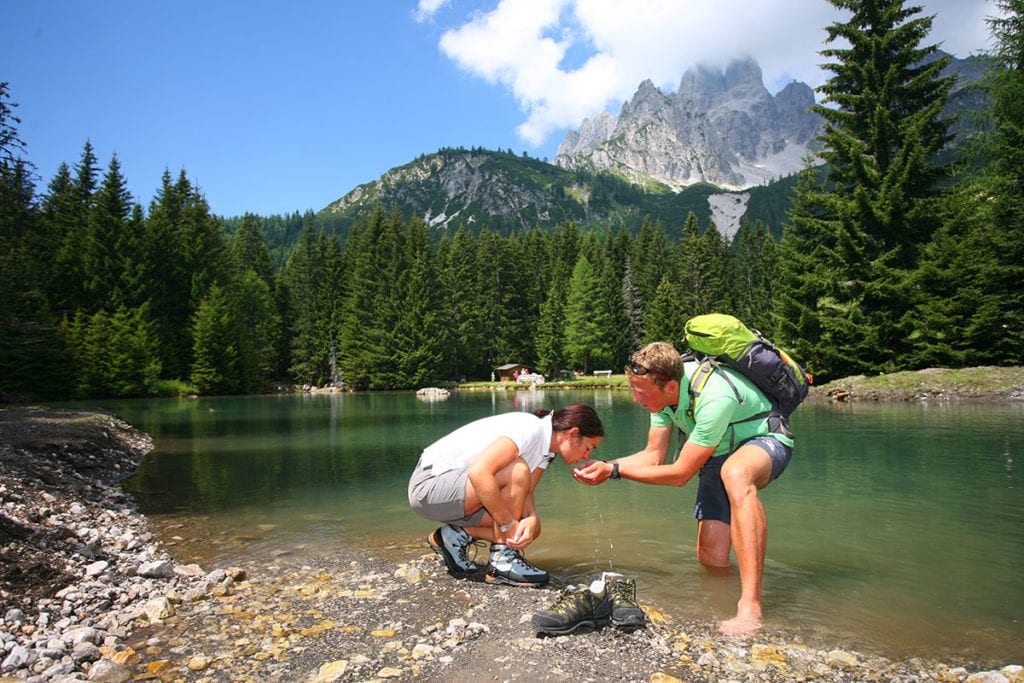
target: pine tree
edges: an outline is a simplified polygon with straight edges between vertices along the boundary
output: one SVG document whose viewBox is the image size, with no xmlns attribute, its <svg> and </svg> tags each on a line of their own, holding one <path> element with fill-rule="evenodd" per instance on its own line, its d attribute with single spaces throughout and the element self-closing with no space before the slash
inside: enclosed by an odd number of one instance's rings
<svg viewBox="0 0 1024 683">
<path fill-rule="evenodd" d="M 120 286 L 125 274 L 125 260 L 131 260 L 138 246 L 130 221 L 133 202 L 120 169 L 119 160 L 114 155 L 101 185 L 95 193 L 89 210 L 85 235 L 82 244 L 82 257 L 85 276 L 84 286 L 90 300 L 85 306 L 88 311 L 125 303 L 127 296 L 121 292 Z"/>
<path fill-rule="evenodd" d="M 238 334 L 227 295 L 219 286 L 213 285 L 197 307 L 194 323 L 194 337 L 190 380 L 199 392 L 206 394 L 221 394 L 237 392 L 241 387 L 239 364 Z"/>
<path fill-rule="evenodd" d="M 683 296 L 682 288 L 679 283 L 666 275 L 659 284 L 654 296 L 648 307 L 648 311 L 645 321 L 645 343 L 660 341 L 672 343 L 680 342 L 684 338 L 686 317 L 679 312 L 679 302 Z"/>
<path fill-rule="evenodd" d="M 996 44 L 995 55 L 999 69 L 992 72 L 993 117 L 996 125 L 993 146 L 997 153 L 994 169 L 995 203 L 989 244 L 998 261 L 982 274 L 988 290 L 1001 295 L 991 302 L 991 315 L 988 319 L 978 316 L 971 320 L 969 331 L 981 348 L 989 349 L 991 362 L 1014 364 L 1024 363 L 1024 293 L 1021 286 L 1024 281 L 1024 112 L 1021 104 L 1024 100 L 1024 2 L 1020 0 L 996 0 L 1002 16 L 990 20 L 990 28 Z"/>
<path fill-rule="evenodd" d="M 634 267 L 635 281 L 641 296 L 645 300 L 652 299 L 663 276 L 678 277 L 676 256 L 662 224 L 645 220 L 633 244 L 631 256 Z M 693 216 L 693 225 L 696 229 L 696 218 Z M 688 218 L 687 225 L 691 224 Z"/>
<path fill-rule="evenodd" d="M 477 264 L 477 246 L 472 235 L 461 225 L 451 238 L 443 237 L 438 246 L 438 277 L 444 357 L 442 361 L 446 375 L 453 378 L 472 377 L 486 377 L 489 370 L 487 362 L 482 350 L 484 337 L 483 314 L 488 304 L 481 295 L 480 280 Z"/>
<path fill-rule="evenodd" d="M 399 379 L 393 388 L 421 388 L 441 378 L 440 370 L 443 356 L 439 300 L 439 292 L 436 286 L 436 267 L 426 224 L 416 217 L 410 222 L 404 246 L 403 267 L 398 284 L 397 298 L 401 303 L 395 331 L 396 345 L 393 350 L 392 364 L 398 369 Z"/>
<path fill-rule="evenodd" d="M 589 374 L 597 361 L 611 362 L 611 349 L 607 341 L 607 319 L 600 295 L 599 279 L 586 255 L 581 255 L 574 268 L 570 282 L 566 306 L 565 343 L 565 356 L 573 366 L 582 368 L 584 374 Z"/>
<path fill-rule="evenodd" d="M 759 219 L 753 225 L 744 220 L 735 241 L 736 264 L 731 277 L 734 287 L 735 303 L 732 308 L 736 316 L 748 324 L 756 328 L 769 338 L 775 338 L 775 328 L 773 314 L 773 304 L 776 285 L 778 265 L 777 244 Z"/>
<path fill-rule="evenodd" d="M 151 394 L 160 374 L 160 367 L 157 358 L 157 337 L 146 306 L 130 309 L 119 305 L 112 314 L 102 309 L 91 315 L 80 309 L 75 316 L 64 324 L 61 335 L 71 356 L 70 373 L 75 379 L 76 387 L 75 392 L 78 397 L 139 397 Z"/>
<path fill-rule="evenodd" d="M 320 310 L 320 293 L 325 275 L 325 267 L 312 220 L 307 219 L 300 239 L 293 249 L 285 266 L 281 278 L 288 303 L 292 323 L 288 332 L 291 341 L 288 374 L 299 383 L 320 386 L 330 379 L 331 342 L 323 337 L 324 327 Z"/>
<path fill-rule="evenodd" d="M 348 286 L 341 316 L 340 332 L 338 337 L 339 361 L 347 383 L 358 389 L 387 389 L 400 384 L 398 368 L 394 367 L 392 353 L 396 347 L 394 334 L 400 314 L 400 305 L 397 287 L 403 264 L 403 228 L 398 214 L 385 215 L 378 209 L 369 220 L 353 228 L 346 245 L 347 273 Z"/>
<path fill-rule="evenodd" d="M 898 368 L 901 351 L 907 346 L 900 322 L 912 303 L 908 278 L 918 263 L 919 251 L 937 229 L 937 183 L 946 173 L 934 157 L 947 141 L 948 122 L 940 114 L 952 81 L 939 75 L 950 57 L 935 57 L 937 46 L 921 46 L 931 28 L 931 17 L 916 17 L 921 7 L 905 8 L 902 0 L 829 0 L 835 7 L 853 12 L 848 21 L 827 27 L 829 45 L 842 41 L 849 47 L 828 47 L 820 54 L 832 60 L 823 66 L 834 74 L 819 90 L 826 97 L 813 109 L 825 118 L 821 157 L 827 163 L 825 180 L 818 185 L 812 172 L 806 172 L 789 220 L 797 228 L 788 232 L 785 279 L 804 294 L 793 294 L 780 317 L 785 337 L 814 340 L 808 353 L 793 351 L 822 377 Z M 815 253 L 813 262 L 799 255 Z"/>
<path fill-rule="evenodd" d="M 248 270 L 252 270 L 255 274 L 269 286 L 273 286 L 274 272 L 270 252 L 257 224 L 257 217 L 252 214 L 246 213 L 228 248 L 230 262 L 235 276 L 240 275 Z"/>
<path fill-rule="evenodd" d="M 646 315 L 645 303 L 635 282 L 632 260 L 627 257 L 625 262 L 622 283 L 622 293 L 623 309 L 627 320 L 626 335 L 627 344 L 626 355 L 642 347 L 646 338 L 644 322 Z M 674 306 L 678 307 L 678 302 L 675 302 Z"/>
<path fill-rule="evenodd" d="M 670 278 L 679 283 L 678 316 L 687 319 L 697 314 L 710 312 L 703 303 L 703 296 L 705 261 L 704 246 L 696 215 L 691 210 L 684 224 L 682 238 L 676 248 L 678 264 L 678 271 Z M 648 341 L 656 341 L 648 331 L 647 335 Z M 656 296 L 656 290 L 651 293 L 651 300 Z"/>
<path fill-rule="evenodd" d="M 56 341 L 56 317 L 51 311 L 47 290 L 49 265 L 53 255 L 36 204 L 32 165 L 20 156 L 25 148 L 17 133 L 18 118 L 12 113 L 17 104 L 8 102 L 7 83 L 0 81 L 0 396 L 25 397 L 42 394 L 59 396 L 63 386 L 60 349 Z"/>
<path fill-rule="evenodd" d="M 535 337 L 537 364 L 538 370 L 548 378 L 558 377 L 560 371 L 566 368 L 567 360 L 564 349 L 565 325 L 566 281 L 559 278 L 552 280 L 547 297 L 541 307 L 540 316 Z"/>
<path fill-rule="evenodd" d="M 107 364 L 110 374 L 107 379 L 114 395 L 118 397 L 140 397 L 152 394 L 161 370 L 158 359 L 156 334 L 146 306 L 130 308 L 119 304 L 110 319 L 110 338 L 107 342 L 105 350 L 110 359 Z"/>
<path fill-rule="evenodd" d="M 511 332 L 519 320 L 520 300 L 517 290 L 518 283 L 515 266 L 516 259 L 515 252 L 510 242 L 491 230 L 481 230 L 477 238 L 476 276 L 479 281 L 480 301 L 483 307 L 481 313 L 481 328 L 484 332 L 481 342 L 483 362 L 487 371 L 504 363 L 513 362 L 529 363 L 520 344 L 520 336 Z M 532 346 L 528 349 L 531 356 L 533 352 Z"/>
<path fill-rule="evenodd" d="M 40 228 L 46 240 L 46 253 L 51 255 L 43 271 L 47 297 L 53 310 L 65 314 L 69 313 L 72 299 L 71 286 L 73 279 L 62 263 L 61 254 L 65 238 L 70 229 L 74 203 L 73 182 L 69 166 L 65 163 L 61 163 L 47 187 L 46 193 L 40 197 Z"/>
<path fill-rule="evenodd" d="M 260 390 L 268 380 L 273 377 L 280 326 L 280 320 L 272 288 L 253 268 L 247 268 L 242 275 L 230 288 L 230 304 L 235 323 L 237 338 L 236 344 L 238 352 L 238 389 L 243 392 L 252 392 Z"/>
<path fill-rule="evenodd" d="M 186 199 L 183 186 L 172 182 L 170 173 L 165 170 L 158 193 L 151 202 L 144 228 L 139 278 L 144 290 L 139 295 L 149 302 L 154 316 L 160 342 L 160 359 L 165 377 L 175 379 L 186 378 L 190 370 L 192 342 L 191 329 L 193 312 L 190 299 L 192 278 L 184 256 L 183 235 L 179 229 Z"/>
<path fill-rule="evenodd" d="M 86 141 L 80 160 L 75 167 L 75 175 L 66 177 L 69 182 L 65 184 L 61 172 L 54 180 L 50 187 L 50 194 L 44 201 L 47 230 L 59 244 L 53 256 L 55 265 L 55 305 L 66 312 L 82 309 L 92 312 L 96 310 L 88 290 L 89 276 L 85 259 L 88 252 L 89 217 L 93 203 L 93 196 L 97 189 L 98 165 L 91 143 Z"/>
<path fill-rule="evenodd" d="M 255 216 L 246 213 L 228 248 L 228 256 L 232 272 L 230 291 L 238 324 L 239 374 L 243 391 L 252 391 L 260 388 L 277 373 L 279 348 L 282 326 L 280 308 L 275 297 L 275 279 L 269 251 L 257 226 Z"/>
<path fill-rule="evenodd" d="M 143 235 L 138 280 L 145 286 L 141 296 L 148 300 L 159 331 L 161 365 L 166 378 L 181 378 L 189 375 L 193 360 L 193 326 L 198 306 L 214 285 L 222 286 L 228 273 L 228 263 L 226 247 L 219 228 L 198 188 L 194 187 L 182 169 L 176 181 L 172 182 L 169 171 L 163 174 L 161 188 L 151 204 Z"/>
<path fill-rule="evenodd" d="M 733 280 L 729 250 L 719 231 L 712 225 L 702 234 L 697 234 L 696 217 L 691 213 L 684 230 L 684 238 L 678 251 L 679 259 L 678 274 L 670 274 L 681 286 L 679 306 L 679 316 L 684 319 L 697 315 L 714 312 L 730 312 L 732 308 L 731 288 Z"/>
</svg>

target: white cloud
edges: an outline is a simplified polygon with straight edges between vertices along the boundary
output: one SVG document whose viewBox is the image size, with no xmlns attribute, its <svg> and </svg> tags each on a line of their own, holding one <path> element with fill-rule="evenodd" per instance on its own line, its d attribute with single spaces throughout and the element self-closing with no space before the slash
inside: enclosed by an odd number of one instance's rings
<svg viewBox="0 0 1024 683">
<path fill-rule="evenodd" d="M 414 13 L 415 20 L 420 23 L 428 21 L 443 7 L 448 4 L 451 0 L 419 0 L 417 7 Z"/>
<path fill-rule="evenodd" d="M 608 107 L 616 114 L 618 106 L 632 95 L 643 80 L 650 79 L 663 90 L 674 91 L 685 70 L 697 64 L 724 65 L 734 58 L 751 56 L 762 66 L 766 86 L 774 92 L 794 78 L 816 87 L 825 78 L 818 67 L 826 26 L 849 17 L 824 0 L 620 0 L 500 0 L 491 10 L 476 12 L 461 25 L 444 32 L 440 49 L 463 70 L 506 88 L 515 98 L 527 118 L 516 130 L 526 142 L 538 146 L 557 130 L 574 127 Z M 944 49 L 962 58 L 989 47 L 985 18 L 996 11 L 987 0 L 917 0 L 924 7 L 923 16 L 937 14 L 928 43 L 941 43 Z M 429 16 L 449 0 L 420 0 L 419 11 Z"/>
</svg>

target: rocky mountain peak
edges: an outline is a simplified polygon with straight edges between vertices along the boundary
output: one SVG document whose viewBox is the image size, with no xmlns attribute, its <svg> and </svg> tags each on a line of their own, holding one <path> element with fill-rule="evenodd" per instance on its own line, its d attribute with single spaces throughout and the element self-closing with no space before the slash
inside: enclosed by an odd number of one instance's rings
<svg viewBox="0 0 1024 683">
<path fill-rule="evenodd" d="M 745 188 L 801 170 L 808 145 L 821 127 L 821 118 L 807 111 L 814 103 L 813 89 L 803 83 L 791 83 L 774 97 L 764 85 L 762 71 L 755 59 L 738 59 L 721 68 L 696 64 L 683 74 L 676 94 L 664 94 L 649 79 L 641 83 L 633 97 L 623 105 L 618 117 L 605 113 L 581 126 L 579 133 L 570 132 L 560 146 L 554 164 L 570 169 L 611 170 L 634 179 L 652 179 L 676 188 L 704 181 L 731 189 Z"/>
</svg>

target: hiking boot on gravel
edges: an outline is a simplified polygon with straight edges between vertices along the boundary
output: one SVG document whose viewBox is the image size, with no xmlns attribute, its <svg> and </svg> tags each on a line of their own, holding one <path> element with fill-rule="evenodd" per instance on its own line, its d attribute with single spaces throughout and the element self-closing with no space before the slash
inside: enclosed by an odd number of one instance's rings
<svg viewBox="0 0 1024 683">
<path fill-rule="evenodd" d="M 537 612 L 532 616 L 531 623 L 538 635 L 562 635 L 571 633 L 581 628 L 596 629 L 607 624 L 611 618 L 613 605 L 608 587 L 602 581 L 596 581 L 589 585 L 576 585 L 565 588 L 555 604 L 546 610 Z"/>
<path fill-rule="evenodd" d="M 624 629 L 638 628 L 645 625 L 645 614 L 636 599 L 636 584 L 634 579 L 625 580 L 618 575 L 606 572 L 603 576 L 605 580 L 607 591 L 612 602 L 611 621 L 614 626 Z"/>
<path fill-rule="evenodd" d="M 502 583 L 510 585 L 536 587 L 545 585 L 549 579 L 548 573 L 534 566 L 524 559 L 520 552 L 503 544 L 491 544 L 490 556 L 485 581 L 490 584 Z"/>
<path fill-rule="evenodd" d="M 462 528 L 449 524 L 445 524 L 430 534 L 427 540 L 431 547 L 443 560 L 450 574 L 458 578 L 464 577 L 478 572 L 478 566 L 467 558 L 467 548 L 474 543 L 474 539 Z"/>
</svg>

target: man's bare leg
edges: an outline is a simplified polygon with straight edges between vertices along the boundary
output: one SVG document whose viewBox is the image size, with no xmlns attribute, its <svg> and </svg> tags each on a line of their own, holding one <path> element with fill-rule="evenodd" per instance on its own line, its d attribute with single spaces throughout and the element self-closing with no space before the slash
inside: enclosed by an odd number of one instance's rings
<svg viewBox="0 0 1024 683">
<path fill-rule="evenodd" d="M 722 467 L 722 478 L 730 498 L 731 518 L 730 528 L 732 545 L 735 552 L 741 580 L 741 596 L 738 602 L 736 616 L 720 623 L 719 629 L 722 634 L 738 635 L 756 632 L 762 627 L 762 615 L 761 592 L 767 541 L 767 519 L 757 491 L 769 482 L 771 470 L 771 462 L 767 454 L 758 446 L 750 446 L 739 450 Z"/>
</svg>

